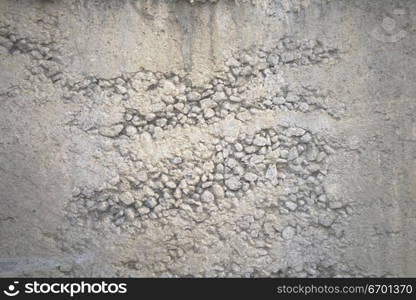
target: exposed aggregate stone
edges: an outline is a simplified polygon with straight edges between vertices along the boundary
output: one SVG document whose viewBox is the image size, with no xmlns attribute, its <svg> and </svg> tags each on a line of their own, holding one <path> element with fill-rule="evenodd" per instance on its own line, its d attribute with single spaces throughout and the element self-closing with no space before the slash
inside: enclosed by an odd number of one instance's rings
<svg viewBox="0 0 416 300">
<path fill-rule="evenodd" d="M 62 64 L 59 47 L 50 39 L 40 40 L 23 37 L 14 32 L 10 26 L 0 23 L 0 47 L 4 47 L 11 55 L 25 54 L 30 56 L 31 62 L 26 68 L 30 74 L 29 77 L 38 77 L 49 80 L 55 83 L 63 79 Z"/>
<path fill-rule="evenodd" d="M 141 221 L 150 218 L 160 218 L 172 210 L 189 212 L 189 216 L 196 222 L 201 222 L 216 210 L 221 209 L 221 203 L 224 199 L 241 198 L 250 190 L 255 190 L 257 186 L 267 186 L 271 189 L 279 188 L 280 194 L 276 200 L 281 214 L 289 214 L 296 211 L 309 212 L 312 207 L 333 212 L 319 217 L 319 224 L 325 227 L 330 227 L 337 213 L 324 201 L 325 193 L 322 183 L 328 171 L 328 157 L 335 152 L 325 139 L 302 128 L 277 126 L 279 127 L 261 130 L 254 135 L 241 134 L 236 142 L 230 143 L 218 138 L 209 153 L 204 154 L 205 159 L 192 160 L 175 157 L 162 162 L 163 167 L 145 165 L 141 162 L 136 163 L 140 168 L 134 168 L 121 175 L 115 184 L 102 190 L 90 190 L 85 187 L 79 188 L 67 208 L 68 216 L 72 223 L 81 225 L 109 223 L 122 228 L 132 226 L 141 227 Z"/>
<path fill-rule="evenodd" d="M 318 111 L 324 112 L 337 119 L 342 116 L 342 108 L 332 106 L 333 102 L 328 91 L 323 91 L 316 87 L 306 85 L 279 83 L 275 77 L 284 66 L 294 67 L 333 62 L 339 60 L 339 51 L 322 45 L 320 41 L 299 41 L 286 37 L 277 42 L 274 49 L 241 54 L 228 60 L 224 70 L 217 72 L 213 79 L 201 86 L 195 86 L 186 74 L 167 74 L 142 70 L 113 79 L 87 78 L 81 82 L 65 82 L 66 92 L 64 96 L 67 101 L 81 101 L 77 95 L 82 94 L 88 104 L 92 95 L 101 94 L 103 98 L 120 98 L 125 109 L 123 121 L 119 119 L 118 123 L 101 128 L 99 124 L 92 124 L 89 118 L 86 122 L 75 116 L 71 124 L 87 131 L 96 128 L 101 135 L 114 138 L 124 135 L 132 137 L 136 134 L 147 132 L 154 136 L 164 131 L 179 127 L 215 123 L 232 114 L 241 120 L 250 119 L 252 110 L 270 110 L 295 111 L 304 113 Z M 258 93 L 258 88 L 266 91 L 265 96 Z M 90 108 L 94 112 L 96 106 L 101 104 L 101 100 Z M 287 53 L 292 53 L 291 58 L 286 57 Z"/>
</svg>

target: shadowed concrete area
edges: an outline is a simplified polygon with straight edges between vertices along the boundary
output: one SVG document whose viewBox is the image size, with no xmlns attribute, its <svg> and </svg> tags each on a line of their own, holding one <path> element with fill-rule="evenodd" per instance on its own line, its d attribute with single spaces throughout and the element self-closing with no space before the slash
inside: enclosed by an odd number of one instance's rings
<svg viewBox="0 0 416 300">
<path fill-rule="evenodd" d="M 411 0 L 260 0 L 256 1 L 68 0 L 0 0 L 0 277 L 14 276 L 253 277 L 305 277 L 416 276 L 416 86 L 414 82 L 416 59 L 416 2 Z"/>
</svg>

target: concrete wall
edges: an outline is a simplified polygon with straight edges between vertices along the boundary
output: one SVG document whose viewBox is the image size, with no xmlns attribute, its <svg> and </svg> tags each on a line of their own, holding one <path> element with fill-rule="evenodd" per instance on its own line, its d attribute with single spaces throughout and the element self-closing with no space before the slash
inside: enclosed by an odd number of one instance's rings
<svg viewBox="0 0 416 300">
<path fill-rule="evenodd" d="M 414 82 L 416 59 L 415 15 L 416 2 L 411 0 L 271 0 L 267 1 L 57 0 L 0 0 L 0 276 L 235 276 L 239 277 L 280 276 L 416 276 L 416 167 L 416 86 Z"/>
</svg>

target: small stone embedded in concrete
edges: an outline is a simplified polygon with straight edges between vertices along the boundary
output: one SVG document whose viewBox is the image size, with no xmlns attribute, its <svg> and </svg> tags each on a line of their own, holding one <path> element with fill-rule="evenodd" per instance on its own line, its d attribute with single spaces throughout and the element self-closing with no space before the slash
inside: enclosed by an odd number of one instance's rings
<svg viewBox="0 0 416 300">
<path fill-rule="evenodd" d="M 199 100 L 201 97 L 201 95 L 197 92 L 190 92 L 192 93 L 188 93 L 187 96 L 188 101 L 192 101 L 191 102 Z"/>
<path fill-rule="evenodd" d="M 131 221 L 135 219 L 135 213 L 133 209 L 131 208 L 129 208 L 125 210 L 125 215 L 127 220 Z"/>
<path fill-rule="evenodd" d="M 292 161 L 298 158 L 299 156 L 298 151 L 296 147 L 292 147 L 289 151 L 287 157 L 289 161 Z"/>
<path fill-rule="evenodd" d="M 215 197 L 219 198 L 220 199 L 224 198 L 224 190 L 222 186 L 218 184 L 214 184 L 212 187 L 213 195 L 214 193 Z"/>
<path fill-rule="evenodd" d="M 295 228 L 291 226 L 288 226 L 283 229 L 282 234 L 283 239 L 288 240 L 294 239 L 293 238 L 296 234 L 296 230 Z"/>
<path fill-rule="evenodd" d="M 104 127 L 100 128 L 99 133 L 104 136 L 109 137 L 114 137 L 118 136 L 121 132 L 123 130 L 124 126 L 120 124 L 116 124 L 118 125 L 108 126 L 110 127 Z"/>
<path fill-rule="evenodd" d="M 134 199 L 133 195 L 129 192 L 126 192 L 122 193 L 119 197 L 120 201 L 124 203 L 126 205 L 130 205 L 134 203 Z"/>
<path fill-rule="evenodd" d="M 171 181 L 169 181 L 165 183 L 166 186 L 171 189 L 175 189 L 176 187 L 176 186 L 175 182 Z"/>
<path fill-rule="evenodd" d="M 225 179 L 225 184 L 230 190 L 234 191 L 238 190 L 242 187 L 242 183 L 240 181 L 238 177 L 234 176 L 230 178 L 226 180 Z"/>
<path fill-rule="evenodd" d="M 318 219 L 319 224 L 325 227 L 331 227 L 335 220 L 334 216 L 329 214 L 321 214 Z"/>
<path fill-rule="evenodd" d="M 231 96 L 230 96 L 229 100 L 233 102 L 240 102 L 243 100 L 241 98 L 233 95 Z"/>
<path fill-rule="evenodd" d="M 276 165 L 272 164 L 270 165 L 269 165 L 265 175 L 265 179 L 266 178 L 272 182 L 274 184 L 276 184 L 278 180 L 278 174 L 277 170 Z"/>
<path fill-rule="evenodd" d="M 152 208 L 156 207 L 157 203 L 158 204 L 155 198 L 151 197 L 152 198 L 147 198 L 149 199 L 145 200 L 145 205 L 146 207 L 151 209 Z"/>
<path fill-rule="evenodd" d="M 97 204 L 97 210 L 101 211 L 102 212 L 106 211 L 109 207 L 109 206 L 108 202 L 103 201 Z"/>
<path fill-rule="evenodd" d="M 150 211 L 151 210 L 147 207 L 142 207 L 137 210 L 138 214 L 142 216 L 148 214 Z"/>
<path fill-rule="evenodd" d="M 244 179 L 250 182 L 254 182 L 258 177 L 255 173 L 247 172 L 249 173 L 244 174 Z"/>
<path fill-rule="evenodd" d="M 267 139 L 261 136 L 256 136 L 253 141 L 253 144 L 257 146 L 263 146 L 267 145 L 268 142 Z"/>
<path fill-rule="evenodd" d="M 127 93 L 127 89 L 125 87 L 121 85 L 117 85 L 116 87 L 116 91 L 121 94 L 125 94 Z"/>
<path fill-rule="evenodd" d="M 290 201 L 286 203 L 286 207 L 290 210 L 292 211 L 296 210 L 298 205 L 294 202 Z"/>
<path fill-rule="evenodd" d="M 214 201 L 215 199 L 214 195 L 210 192 L 210 191 L 206 190 L 202 193 L 201 198 L 201 200 L 204 202 L 210 203 Z"/>
<path fill-rule="evenodd" d="M 328 203 L 330 209 L 339 209 L 345 206 L 344 205 L 341 201 L 331 201 L 330 203 L 329 201 L 329 205 Z"/>
<path fill-rule="evenodd" d="M 294 136 L 298 137 L 301 136 L 305 134 L 305 130 L 301 128 L 295 127 L 291 127 L 287 129 L 285 133 L 286 133 L 287 136 L 292 137 L 290 136 Z"/>
<path fill-rule="evenodd" d="M 137 130 L 136 127 L 132 126 L 127 126 L 125 130 L 127 135 L 130 137 L 135 136 L 133 135 L 137 134 Z"/>
<path fill-rule="evenodd" d="M 144 182 L 146 182 L 148 180 L 148 176 L 146 171 L 139 171 L 136 175 L 136 177 L 139 181 Z"/>
<path fill-rule="evenodd" d="M 215 116 L 215 111 L 209 108 L 207 109 L 205 109 L 204 112 L 204 117 L 208 119 L 209 119 Z"/>
<path fill-rule="evenodd" d="M 312 139 L 311 135 L 308 133 L 305 134 L 300 138 L 301 142 L 305 143 L 309 143 Z"/>
</svg>

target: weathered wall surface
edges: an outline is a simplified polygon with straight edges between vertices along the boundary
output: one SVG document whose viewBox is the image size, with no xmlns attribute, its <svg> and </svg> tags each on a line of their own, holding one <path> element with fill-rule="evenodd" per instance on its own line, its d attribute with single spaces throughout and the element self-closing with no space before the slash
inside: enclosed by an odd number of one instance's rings
<svg viewBox="0 0 416 300">
<path fill-rule="evenodd" d="M 358 0 L 174 1 L 0 0 L 0 276 L 392 276 L 416 276 L 416 98 L 416 38 L 415 34 L 416 2 L 411 0 Z"/>
</svg>

